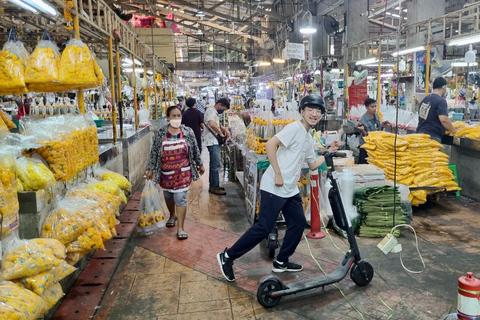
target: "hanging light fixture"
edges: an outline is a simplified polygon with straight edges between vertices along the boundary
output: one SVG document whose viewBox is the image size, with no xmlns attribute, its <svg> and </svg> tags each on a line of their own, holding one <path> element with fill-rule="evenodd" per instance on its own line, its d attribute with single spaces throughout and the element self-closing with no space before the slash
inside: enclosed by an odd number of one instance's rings
<svg viewBox="0 0 480 320">
<path fill-rule="evenodd" d="M 271 66 L 272 62 L 270 58 L 267 56 L 262 56 L 262 58 L 258 61 L 258 65 L 261 66 Z"/>
<path fill-rule="evenodd" d="M 200 10 L 194 15 L 197 17 L 205 17 L 205 14 L 201 9 L 202 6 L 200 4 L 198 0 L 197 3 L 197 8 Z"/>
<path fill-rule="evenodd" d="M 208 46 L 208 51 L 211 52 L 215 51 L 214 50 L 214 47 L 211 43 L 209 47 Z"/>
<path fill-rule="evenodd" d="M 308 11 L 304 13 L 303 17 L 304 19 L 307 14 L 308 16 L 307 24 L 304 25 L 300 27 L 299 31 L 303 34 L 311 34 L 316 33 L 317 29 L 313 26 L 312 19 L 312 15 L 310 11 Z"/>
<path fill-rule="evenodd" d="M 9 1 L 20 6 L 21 7 L 34 13 L 36 13 L 39 11 L 53 16 L 57 16 L 59 14 L 58 13 L 55 8 L 46 2 L 42 0 L 11 0 Z"/>
</svg>

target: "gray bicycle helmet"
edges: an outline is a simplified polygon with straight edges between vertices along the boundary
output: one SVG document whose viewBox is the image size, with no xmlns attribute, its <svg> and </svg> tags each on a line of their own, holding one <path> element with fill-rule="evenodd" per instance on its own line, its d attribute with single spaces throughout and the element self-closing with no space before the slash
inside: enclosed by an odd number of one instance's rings
<svg viewBox="0 0 480 320">
<path fill-rule="evenodd" d="M 301 112 L 306 107 L 320 109 L 323 115 L 324 113 L 325 115 L 325 104 L 323 98 L 320 96 L 315 94 L 311 94 L 306 96 L 302 99 L 300 103 L 299 112 Z"/>
</svg>

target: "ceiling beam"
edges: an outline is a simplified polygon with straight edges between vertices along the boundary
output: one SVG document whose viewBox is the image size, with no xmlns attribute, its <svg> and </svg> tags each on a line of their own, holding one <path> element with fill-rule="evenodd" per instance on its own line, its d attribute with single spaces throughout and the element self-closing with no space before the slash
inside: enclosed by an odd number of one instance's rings
<svg viewBox="0 0 480 320">
<path fill-rule="evenodd" d="M 388 4 L 380 9 L 373 12 L 369 14 L 369 18 L 374 18 L 382 14 L 388 10 L 394 7 L 399 6 L 401 7 L 402 0 L 393 0 Z M 386 3 L 388 3 L 388 0 L 386 0 Z"/>
<path fill-rule="evenodd" d="M 398 27 L 395 26 L 384 22 L 377 19 L 375 19 L 371 18 L 370 20 L 369 18 L 369 22 L 376 24 L 395 31 L 398 31 Z"/>
<path fill-rule="evenodd" d="M 236 5 L 238 5 L 245 8 L 253 13 L 254 12 L 258 14 L 261 14 L 270 16 L 270 17 L 282 22 L 290 20 L 288 16 L 282 16 L 277 13 L 273 11 L 267 11 L 263 9 L 258 8 L 258 3 L 256 7 L 253 3 L 253 6 L 246 2 L 248 1 L 242 2 L 237 1 L 239 0 L 225 0 L 225 2 Z"/>
<path fill-rule="evenodd" d="M 228 20 L 232 20 L 232 16 L 213 10 L 210 8 L 202 8 L 203 13 L 207 13 L 217 18 L 214 19 L 223 18 Z M 193 10 L 192 7 L 191 3 L 188 2 L 184 0 L 179 0 L 171 1 L 165 0 L 161 0 L 157 2 L 161 2 L 163 4 L 170 4 L 173 2 L 176 4 L 190 6 L 191 10 Z M 260 31 L 269 33 L 272 31 L 271 30 L 262 26 L 253 24 L 253 28 L 254 28 Z M 244 26 L 242 25 L 252 26 L 252 24 L 248 22 L 236 21 L 235 23 Z M 224 3 L 219 3 L 222 4 Z"/>
<path fill-rule="evenodd" d="M 178 17 L 179 17 L 185 20 L 191 20 L 193 17 L 190 15 L 185 13 L 181 13 L 178 11 L 174 11 L 170 9 L 166 8 L 164 8 L 156 7 L 156 12 L 161 14 L 164 16 L 168 16 L 169 13 L 171 13 Z M 193 22 L 197 22 L 200 24 L 224 31 L 229 32 L 233 31 L 231 29 L 222 25 L 213 22 L 202 20 L 197 20 Z M 263 44 L 263 40 L 261 38 L 254 36 L 241 32 L 235 31 L 235 34 L 255 41 Z M 176 21 L 171 21 L 174 22 Z"/>
</svg>

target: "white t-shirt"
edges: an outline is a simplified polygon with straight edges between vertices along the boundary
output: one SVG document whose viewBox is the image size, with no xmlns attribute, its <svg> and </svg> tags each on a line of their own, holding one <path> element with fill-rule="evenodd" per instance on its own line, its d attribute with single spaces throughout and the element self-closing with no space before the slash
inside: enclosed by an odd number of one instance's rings
<svg viewBox="0 0 480 320">
<path fill-rule="evenodd" d="M 278 164 L 284 181 L 283 187 L 275 187 L 275 173 L 271 165 L 266 170 L 261 180 L 260 189 L 284 198 L 292 197 L 300 192 L 296 184 L 299 180 L 303 162 L 309 164 L 315 161 L 316 159 L 313 147 L 313 141 L 311 136 L 300 121 L 286 125 L 276 136 L 281 142 L 276 152 Z"/>
<path fill-rule="evenodd" d="M 219 127 L 220 120 L 219 122 L 219 117 L 216 109 L 214 108 L 207 108 L 204 114 L 204 123 L 207 124 L 209 120 L 213 120 Z M 218 141 L 214 135 L 213 135 L 209 129 L 205 128 L 203 131 L 203 136 L 204 144 L 207 146 L 218 145 Z"/>
</svg>

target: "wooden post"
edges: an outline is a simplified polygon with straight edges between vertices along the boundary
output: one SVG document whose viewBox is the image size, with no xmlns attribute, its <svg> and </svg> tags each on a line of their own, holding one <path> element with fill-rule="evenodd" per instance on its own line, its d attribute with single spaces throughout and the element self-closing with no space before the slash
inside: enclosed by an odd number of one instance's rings
<svg viewBox="0 0 480 320">
<path fill-rule="evenodd" d="M 111 87 L 111 99 L 112 111 L 111 109 L 112 115 L 113 137 L 113 142 L 116 143 L 117 141 L 116 123 L 115 104 L 115 81 L 114 76 L 113 55 L 113 39 L 111 35 L 109 38 L 109 68 Z"/>
<path fill-rule="evenodd" d="M 133 102 L 134 108 L 134 117 L 135 129 L 137 132 L 138 128 L 138 120 L 137 101 L 137 92 L 136 85 L 137 87 L 136 78 L 135 66 L 136 68 L 135 60 L 135 56 L 136 55 L 132 54 L 133 68 L 133 84 L 132 82 L 133 88 L 133 92 L 134 98 Z"/>
<path fill-rule="evenodd" d="M 379 40 L 378 53 L 378 58 L 377 85 L 377 107 L 376 112 L 379 116 L 381 122 L 383 119 L 383 115 L 380 109 L 381 103 L 381 84 L 382 86 L 381 77 L 381 40 Z"/>
<path fill-rule="evenodd" d="M 123 110 L 121 110 L 123 107 L 121 103 L 122 98 L 121 93 L 121 83 L 120 62 L 120 53 L 118 47 L 118 43 L 116 46 L 116 66 L 117 86 L 117 98 L 119 103 L 118 104 L 119 117 L 120 131 L 120 138 L 123 138 L 124 134 L 123 133 L 123 123 L 122 114 Z"/>
<path fill-rule="evenodd" d="M 78 99 L 79 110 L 81 114 L 85 114 L 85 107 L 84 94 L 84 90 L 80 88 L 77 93 Z M 78 14 L 73 16 L 74 28 L 74 38 L 76 39 L 80 39 L 80 35 L 79 22 Z M 78 1 L 74 1 L 74 5 L 76 10 L 76 12 L 80 12 L 78 9 Z"/>
</svg>

